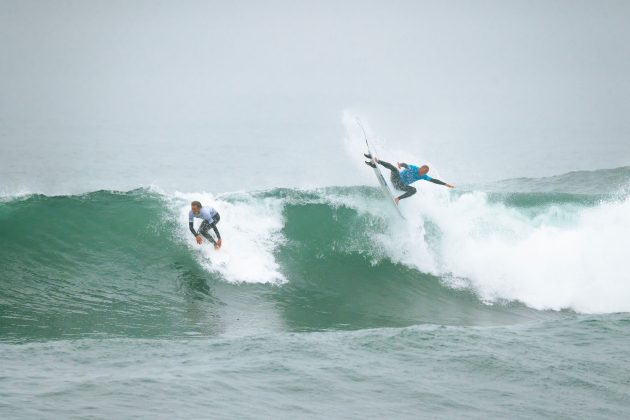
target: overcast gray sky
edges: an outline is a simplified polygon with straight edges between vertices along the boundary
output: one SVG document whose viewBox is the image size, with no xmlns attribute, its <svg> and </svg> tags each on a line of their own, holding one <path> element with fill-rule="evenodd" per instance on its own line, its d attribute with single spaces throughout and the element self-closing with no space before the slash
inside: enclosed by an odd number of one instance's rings
<svg viewBox="0 0 630 420">
<path fill-rule="evenodd" d="M 209 130 L 230 130 L 224 141 L 237 145 L 254 130 L 260 138 L 277 142 L 298 153 L 300 141 L 316 142 L 329 149 L 344 136 L 340 113 L 350 108 L 370 121 L 370 125 L 396 149 L 417 149 L 415 153 L 450 169 L 451 177 L 481 179 L 526 175 L 533 163 L 537 168 L 534 174 L 546 175 L 576 169 L 630 165 L 630 1 L 122 1 L 0 1 L 0 123 L 9 133 L 1 138 L 5 148 L 20 140 L 21 127 L 41 126 L 50 131 L 71 127 L 134 127 L 138 130 L 163 125 L 185 129 L 197 126 Z M 50 137 L 35 135 L 30 137 L 34 154 Z M 54 140 L 63 143 L 63 134 Z"/>
</svg>

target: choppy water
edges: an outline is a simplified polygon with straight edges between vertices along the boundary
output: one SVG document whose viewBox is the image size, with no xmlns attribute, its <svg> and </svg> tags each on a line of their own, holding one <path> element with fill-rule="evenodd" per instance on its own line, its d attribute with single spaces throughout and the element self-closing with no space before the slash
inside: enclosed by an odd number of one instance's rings
<svg viewBox="0 0 630 420">
<path fill-rule="evenodd" d="M 369 187 L 336 187 L 312 190 L 286 189 L 231 193 L 168 193 L 151 188 L 125 192 L 101 191 L 69 196 L 29 195 L 6 197 L 0 201 L 0 350 L 0 412 L 6 418 L 39 417 L 328 417 L 619 418 L 629 416 L 630 368 L 626 351 L 630 343 L 630 200 L 624 187 L 630 178 L 629 168 L 579 174 L 586 186 L 581 193 L 574 176 L 505 182 L 494 188 L 466 188 L 454 193 L 429 185 L 402 207 L 408 221 L 397 220 L 377 189 Z M 223 216 L 219 225 L 226 244 L 220 252 L 196 245 L 187 229 L 187 205 L 193 198 L 216 207 Z"/>
</svg>

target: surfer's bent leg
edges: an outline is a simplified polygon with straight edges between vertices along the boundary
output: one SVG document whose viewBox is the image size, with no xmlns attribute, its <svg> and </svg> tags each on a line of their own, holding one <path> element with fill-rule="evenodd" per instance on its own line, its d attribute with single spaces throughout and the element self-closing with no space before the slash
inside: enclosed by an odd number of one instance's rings
<svg viewBox="0 0 630 420">
<path fill-rule="evenodd" d="M 390 179 L 394 187 L 398 190 L 403 191 L 407 191 L 407 187 L 402 182 L 400 178 L 400 172 L 395 166 L 388 162 L 379 160 L 378 163 L 384 167 L 390 170 Z"/>
<path fill-rule="evenodd" d="M 417 192 L 416 188 L 411 186 L 405 186 L 403 190 L 406 191 L 405 193 L 398 197 L 399 200 L 407 198 L 413 195 Z"/>
<path fill-rule="evenodd" d="M 396 189 L 400 191 L 404 191 L 405 193 L 399 196 L 398 199 L 399 200 L 407 198 L 413 195 L 417 192 L 416 188 L 409 185 L 405 185 L 402 181 L 400 177 L 400 172 L 397 170 L 391 170 L 391 180 L 392 184 Z"/>
<path fill-rule="evenodd" d="M 380 164 L 384 167 L 392 171 L 398 172 L 398 170 L 395 166 L 388 162 L 380 160 L 378 160 L 379 165 Z"/>
<path fill-rule="evenodd" d="M 217 237 L 217 240 L 221 241 L 221 237 L 216 225 L 220 220 L 220 216 L 217 212 L 213 218 L 213 222 L 211 226 L 213 229 Z"/>
<path fill-rule="evenodd" d="M 199 234 L 203 235 L 206 239 L 208 239 L 211 243 L 216 244 L 216 242 L 213 237 L 209 234 L 208 229 L 213 228 L 217 234 L 219 232 L 216 228 L 216 224 L 214 223 L 210 224 L 207 220 L 204 220 L 201 225 L 199 229 Z"/>
<path fill-rule="evenodd" d="M 407 198 L 413 195 L 417 192 L 416 188 L 404 184 L 401 179 L 399 170 L 395 166 L 390 163 L 385 161 L 379 160 L 378 163 L 384 167 L 390 170 L 390 179 L 393 185 L 397 190 L 401 191 L 405 191 L 405 193 L 398 197 L 399 201 L 401 199 Z"/>
<path fill-rule="evenodd" d="M 403 183 L 400 177 L 400 172 L 396 167 L 391 164 L 387 162 L 379 161 L 381 165 L 390 170 L 390 179 L 393 185 L 397 190 L 402 191 L 409 191 L 408 186 Z"/>
</svg>

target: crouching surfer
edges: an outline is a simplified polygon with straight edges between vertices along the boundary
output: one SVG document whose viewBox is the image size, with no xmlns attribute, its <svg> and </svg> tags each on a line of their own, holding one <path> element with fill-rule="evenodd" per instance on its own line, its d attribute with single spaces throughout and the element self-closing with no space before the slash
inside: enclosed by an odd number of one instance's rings
<svg viewBox="0 0 630 420">
<path fill-rule="evenodd" d="M 449 188 L 454 188 L 454 186 L 427 175 L 429 168 L 426 164 L 420 167 L 404 163 L 397 163 L 398 168 L 388 162 L 386 162 L 374 157 L 374 161 L 386 168 L 390 170 L 390 178 L 393 185 L 397 190 L 405 192 L 403 194 L 395 198 L 395 203 L 398 204 L 401 199 L 404 199 L 409 197 L 416 193 L 416 188 L 412 187 L 410 184 L 420 180 L 425 180 L 439 185 L 443 185 Z M 367 161 L 366 164 L 371 167 L 376 168 L 375 164 L 371 161 Z M 365 158 L 372 159 L 371 154 L 364 154 Z M 398 170 L 402 167 L 402 171 Z"/>
<path fill-rule="evenodd" d="M 189 228 L 191 232 L 195 237 L 197 243 L 201 245 L 202 241 L 202 236 L 211 242 L 216 250 L 220 249 L 222 242 L 219 231 L 216 226 L 220 219 L 219 213 L 213 207 L 203 207 L 199 201 L 193 201 L 191 204 L 191 209 L 189 213 Z M 203 219 L 198 231 L 197 232 L 194 228 L 194 218 Z M 217 238 L 216 241 L 208 231 L 212 228 Z"/>
</svg>

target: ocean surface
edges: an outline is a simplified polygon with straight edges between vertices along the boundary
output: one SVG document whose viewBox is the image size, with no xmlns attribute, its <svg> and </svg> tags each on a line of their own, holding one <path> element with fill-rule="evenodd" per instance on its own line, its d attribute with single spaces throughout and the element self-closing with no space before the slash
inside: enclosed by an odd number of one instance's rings
<svg viewBox="0 0 630 420">
<path fill-rule="evenodd" d="M 102 190 L 73 194 L 8 193 L 0 201 L 0 418 L 397 418 L 627 418 L 630 414 L 630 193 L 630 166 L 615 169 L 577 172 L 546 178 L 521 178 L 480 185 L 463 185 L 452 192 L 425 182 L 416 196 L 400 204 L 407 221 L 400 220 L 377 188 L 369 185 L 310 188 L 278 188 L 220 193 L 167 191 L 154 186 L 122 191 Z M 187 228 L 187 213 L 191 199 L 213 206 L 220 212 L 224 248 L 217 253 L 207 244 L 198 247 Z"/>
</svg>

